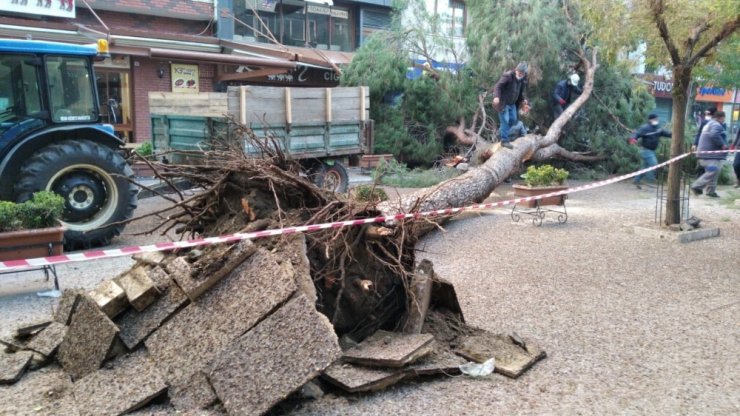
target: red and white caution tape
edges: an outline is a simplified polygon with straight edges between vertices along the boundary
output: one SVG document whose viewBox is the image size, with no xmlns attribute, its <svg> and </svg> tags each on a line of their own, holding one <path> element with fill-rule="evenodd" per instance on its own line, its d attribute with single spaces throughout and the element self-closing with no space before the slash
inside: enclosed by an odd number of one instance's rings
<svg viewBox="0 0 740 416">
<path fill-rule="evenodd" d="M 298 226 L 247 233 L 237 233 L 215 237 L 201 238 L 181 241 L 163 242 L 150 245 L 125 247 L 116 249 L 102 250 L 96 250 L 38 258 L 13 260 L 0 262 L 0 272 L 19 270 L 26 268 L 58 265 L 68 263 L 133 255 L 138 253 L 155 252 L 233 242 L 248 239 L 252 240 L 267 237 L 300 233 L 308 233 L 323 230 L 409 219 L 429 218 L 453 215 L 461 212 L 495 208 L 550 197 L 580 192 L 606 186 L 659 168 L 673 163 L 692 154 L 686 153 L 651 167 L 605 180 L 550 193 L 482 204 L 476 204 L 464 207 L 443 209 L 424 212 L 418 212 L 385 216 L 311 225 Z M 737 149 L 732 151 L 709 151 L 700 153 L 717 153 L 738 152 Z"/>
</svg>

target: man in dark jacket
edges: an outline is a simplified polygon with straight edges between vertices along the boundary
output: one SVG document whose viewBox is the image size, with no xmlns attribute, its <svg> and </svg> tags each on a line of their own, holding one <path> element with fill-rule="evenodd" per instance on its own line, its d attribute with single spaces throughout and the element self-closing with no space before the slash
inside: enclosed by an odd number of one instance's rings
<svg viewBox="0 0 740 416">
<path fill-rule="evenodd" d="M 648 122 L 640 127 L 629 140 L 630 143 L 637 144 L 639 139 L 640 150 L 640 154 L 643 160 L 641 169 L 648 168 L 657 165 L 657 159 L 655 151 L 660 143 L 660 137 L 671 137 L 671 133 L 660 127 L 659 119 L 657 114 L 651 113 L 648 117 Z M 641 181 L 643 177 L 649 182 L 655 182 L 655 170 L 638 175 L 634 179 L 633 183 L 638 189 L 642 189 L 641 185 Z"/>
<path fill-rule="evenodd" d="M 552 109 L 554 118 L 558 118 L 564 110 L 571 102 L 574 97 L 574 93 L 579 94 L 581 90 L 578 85 L 580 78 L 578 74 L 575 73 L 570 75 L 568 79 L 561 80 L 557 83 L 552 96 Z"/>
<path fill-rule="evenodd" d="M 512 145 L 510 144 L 509 131 L 511 127 L 517 124 L 518 118 L 518 111 L 521 106 L 524 113 L 526 113 L 529 107 L 526 95 L 528 65 L 524 62 L 520 62 L 514 70 L 507 71 L 503 74 L 496 84 L 493 91 L 493 106 L 498 111 L 500 128 L 501 146 L 511 149 Z"/>
<path fill-rule="evenodd" d="M 718 109 L 715 107 L 709 107 L 705 112 L 705 117 L 701 121 L 697 130 L 693 144 L 691 147 L 691 152 L 696 151 L 702 131 L 705 125 L 710 121 Z M 695 172 L 696 178 L 700 177 L 704 172 L 704 168 L 697 162 L 697 166 Z"/>
<path fill-rule="evenodd" d="M 736 189 L 740 187 L 740 128 L 739 128 L 734 142 L 730 149 L 735 151 L 734 156 L 733 169 L 737 180 L 735 185 Z"/>
<path fill-rule="evenodd" d="M 720 171 L 727 155 L 727 152 L 713 153 L 702 153 L 714 151 L 726 150 L 728 147 L 725 130 L 723 124 L 725 120 L 725 113 L 722 111 L 717 111 L 712 118 L 704 127 L 701 134 L 697 150 L 699 163 L 705 170 L 704 174 L 691 184 L 691 188 L 695 195 L 701 195 L 706 187 L 706 195 L 717 199 L 719 196 L 716 192 L 716 187 Z"/>
</svg>

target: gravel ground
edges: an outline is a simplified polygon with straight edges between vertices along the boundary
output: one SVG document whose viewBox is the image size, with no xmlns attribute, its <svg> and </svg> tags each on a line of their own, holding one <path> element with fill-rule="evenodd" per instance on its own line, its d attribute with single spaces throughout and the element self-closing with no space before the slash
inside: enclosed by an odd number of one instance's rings
<svg viewBox="0 0 740 416">
<path fill-rule="evenodd" d="M 496 374 L 478 380 L 464 377 L 405 383 L 374 394 L 359 396 L 329 395 L 291 410 L 295 415 L 373 415 L 377 414 L 444 415 L 537 414 L 740 414 L 740 332 L 737 324 L 740 320 L 740 201 L 740 191 L 721 186 L 722 202 L 703 197 L 691 199 L 691 213 L 705 221 L 701 225 L 721 228 L 721 237 L 684 244 L 632 233 L 635 226 L 653 225 L 655 202 L 654 190 L 637 191 L 626 182 L 575 194 L 568 201 L 568 222 L 559 225 L 550 214 L 540 228 L 525 220 L 513 223 L 506 208 L 466 214 L 446 224 L 445 231 L 429 235 L 419 245 L 419 257 L 432 259 L 437 273 L 454 283 L 468 323 L 495 332 L 516 332 L 546 350 L 549 356 L 515 381 Z M 34 292 L 51 287 L 36 274 L 3 276 L 0 285 L 0 335 L 10 332 L 18 323 L 46 317 L 57 300 L 36 297 Z M 115 276 L 131 264 L 131 259 L 123 258 L 59 266 L 62 287 L 93 287 L 98 281 Z M 119 246 L 159 241 L 161 237 L 126 237 L 117 241 Z M 162 201 L 142 200 L 142 211 L 156 209 Z M 503 185 L 492 198 L 508 197 L 512 188 Z M 145 224 L 136 224 L 127 231 L 145 228 Z"/>
</svg>

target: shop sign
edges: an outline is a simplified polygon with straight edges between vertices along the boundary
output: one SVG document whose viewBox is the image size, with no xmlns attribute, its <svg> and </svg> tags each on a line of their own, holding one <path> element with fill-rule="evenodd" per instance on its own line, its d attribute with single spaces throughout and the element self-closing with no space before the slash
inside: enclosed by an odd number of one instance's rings
<svg viewBox="0 0 740 416">
<path fill-rule="evenodd" d="M 307 12 L 309 13 L 325 15 L 330 15 L 335 18 L 348 19 L 348 11 L 320 5 L 309 4 L 307 7 Z"/>
<path fill-rule="evenodd" d="M 649 82 L 648 87 L 649 92 L 656 98 L 672 98 L 672 94 L 673 82 L 669 80 L 662 76 L 651 76 L 647 75 L 642 78 Z"/>
<path fill-rule="evenodd" d="M 262 11 L 275 12 L 276 5 L 278 2 L 278 0 L 245 0 L 245 5 L 247 10 L 255 10 Z"/>
<path fill-rule="evenodd" d="M 717 102 L 732 102 L 734 90 L 717 87 L 709 86 L 702 86 L 697 89 L 696 101 Z"/>
<path fill-rule="evenodd" d="M 0 2 L 0 11 L 25 14 L 36 15 L 51 16 L 74 19 L 76 17 L 75 0 L 4 0 Z"/>
<path fill-rule="evenodd" d="M 172 93 L 199 93 L 199 74 L 198 65 L 176 64 L 171 64 Z"/>
<path fill-rule="evenodd" d="M 340 75 L 330 69 L 311 67 L 302 65 L 298 65 L 295 70 L 289 70 L 281 74 L 273 74 L 261 77 L 253 78 L 255 77 L 244 78 L 250 82 L 270 84 L 270 85 L 293 86 L 333 87 L 339 85 Z M 240 85 L 241 81 L 229 81 L 226 85 Z"/>
</svg>

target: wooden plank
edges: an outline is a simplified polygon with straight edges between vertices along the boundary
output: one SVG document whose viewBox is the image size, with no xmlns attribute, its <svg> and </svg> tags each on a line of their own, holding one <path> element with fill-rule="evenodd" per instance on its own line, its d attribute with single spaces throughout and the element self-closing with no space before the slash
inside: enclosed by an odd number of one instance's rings
<svg viewBox="0 0 740 416">
<path fill-rule="evenodd" d="M 420 334 L 429 308 L 433 284 L 433 278 L 434 272 L 432 262 L 424 258 L 416 268 L 412 277 L 410 294 L 408 307 L 407 318 L 403 329 L 405 333 L 414 334 Z"/>
</svg>

